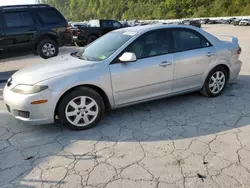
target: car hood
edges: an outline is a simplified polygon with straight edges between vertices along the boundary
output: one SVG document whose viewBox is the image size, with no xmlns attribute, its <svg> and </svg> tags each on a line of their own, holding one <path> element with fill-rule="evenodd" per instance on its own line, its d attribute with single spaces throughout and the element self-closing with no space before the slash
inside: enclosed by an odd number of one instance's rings
<svg viewBox="0 0 250 188">
<path fill-rule="evenodd" d="M 79 71 L 83 71 L 88 68 L 93 67 L 96 62 L 82 60 L 71 56 L 72 55 L 67 55 L 65 56 L 55 57 L 30 67 L 24 68 L 16 72 L 12 77 L 15 83 L 20 84 L 34 84 L 45 80 L 65 74 L 66 74 Z"/>
</svg>

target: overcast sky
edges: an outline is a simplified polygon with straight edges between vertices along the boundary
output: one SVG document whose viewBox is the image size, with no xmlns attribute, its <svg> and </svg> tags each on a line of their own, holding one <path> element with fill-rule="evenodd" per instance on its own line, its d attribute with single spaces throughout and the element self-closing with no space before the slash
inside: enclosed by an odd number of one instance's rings
<svg viewBox="0 0 250 188">
<path fill-rule="evenodd" d="M 5 5 L 11 5 L 26 4 L 33 4 L 37 2 L 37 0 L 0 0 L 0 6 Z"/>
</svg>

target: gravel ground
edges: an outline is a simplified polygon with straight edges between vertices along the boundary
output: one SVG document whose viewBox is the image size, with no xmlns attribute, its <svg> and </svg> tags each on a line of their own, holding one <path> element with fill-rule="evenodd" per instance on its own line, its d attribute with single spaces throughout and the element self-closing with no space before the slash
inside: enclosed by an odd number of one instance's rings
<svg viewBox="0 0 250 188">
<path fill-rule="evenodd" d="M 234 84 L 230 84 L 221 96 L 211 99 L 205 98 L 196 93 L 179 96 L 138 105 L 114 111 L 107 115 L 100 125 L 90 130 L 78 132 L 70 131 L 58 125 L 29 126 L 15 120 L 7 114 L 2 99 L 0 90 L 0 187 L 25 187 L 29 188 L 42 187 L 55 187 L 116 188 L 221 188 L 250 188 L 250 93 L 250 27 L 237 27 L 226 25 L 207 26 L 203 29 L 215 34 L 223 34 L 237 36 L 243 50 L 241 58 L 244 64 L 238 80 Z M 18 68 L 38 62 L 39 58 L 31 56 L 4 62 L 4 70 L 15 69 L 18 63 Z"/>
</svg>

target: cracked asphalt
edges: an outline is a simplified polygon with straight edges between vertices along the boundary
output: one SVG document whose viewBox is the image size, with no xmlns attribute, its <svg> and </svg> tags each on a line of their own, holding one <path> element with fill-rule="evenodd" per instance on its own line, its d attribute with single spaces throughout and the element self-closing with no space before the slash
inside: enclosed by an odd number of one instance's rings
<svg viewBox="0 0 250 188">
<path fill-rule="evenodd" d="M 215 34 L 233 35 L 238 37 L 243 51 L 241 57 L 243 68 L 237 81 L 229 85 L 221 96 L 214 98 L 205 98 L 197 93 L 193 93 L 142 104 L 125 108 L 110 112 L 98 126 L 90 130 L 78 132 L 71 131 L 57 124 L 48 125 L 30 126 L 15 120 L 6 112 L 2 97 L 0 95 L 0 187 L 9 188 L 33 188 L 37 187 L 76 188 L 196 188 L 250 188 L 250 63 L 250 27 L 238 27 L 223 25 L 209 26 L 205 24 L 204 29 Z"/>
</svg>

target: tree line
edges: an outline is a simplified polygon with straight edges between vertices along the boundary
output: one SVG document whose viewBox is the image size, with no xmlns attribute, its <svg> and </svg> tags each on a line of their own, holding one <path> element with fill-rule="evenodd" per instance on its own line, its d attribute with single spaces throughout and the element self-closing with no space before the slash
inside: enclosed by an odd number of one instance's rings
<svg viewBox="0 0 250 188">
<path fill-rule="evenodd" d="M 194 17 L 207 17 L 230 16 L 250 16 L 250 0 L 40 0 L 40 3 L 44 3 L 49 4 L 55 7 L 70 21 L 80 21 L 94 19 L 112 19 L 121 20 L 125 19 L 129 20 L 140 19 L 140 20 L 147 19 L 174 19 Z"/>
</svg>

